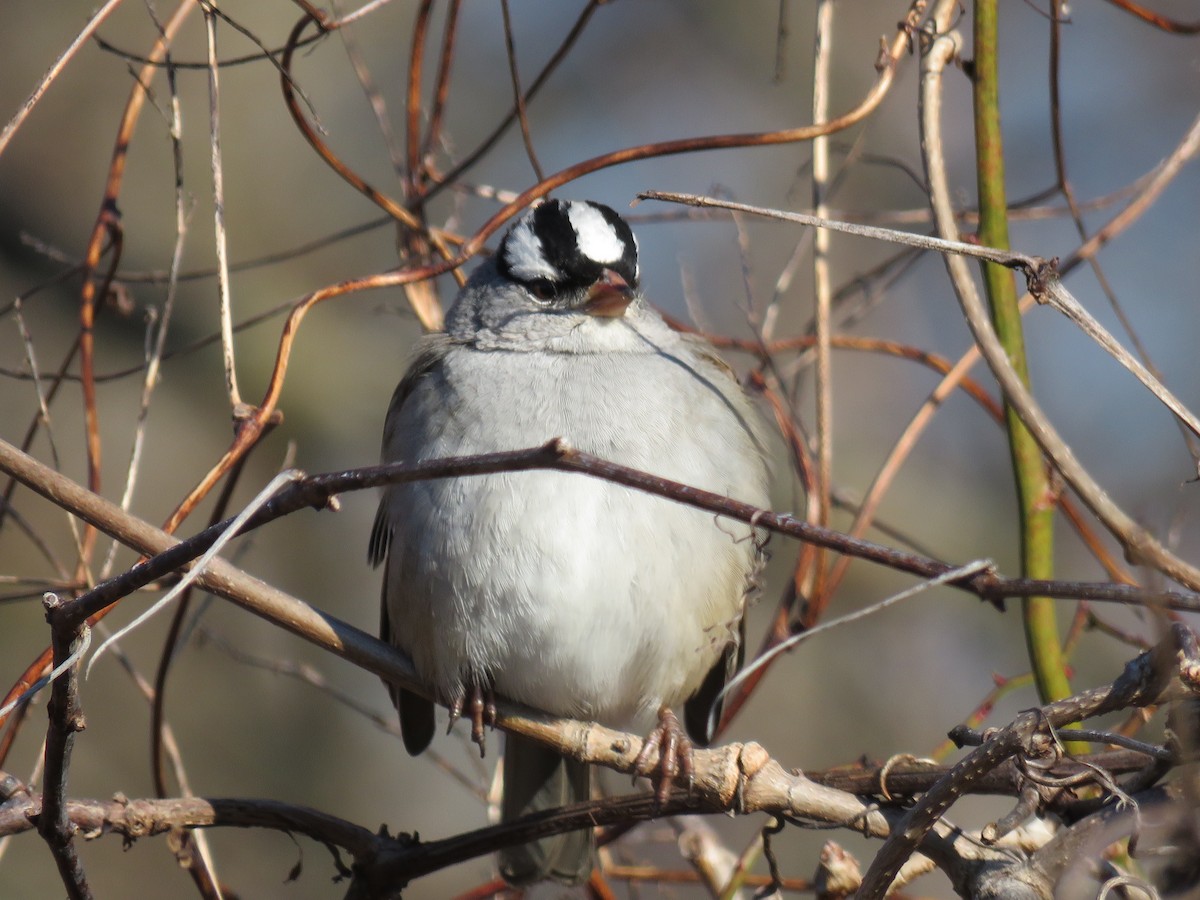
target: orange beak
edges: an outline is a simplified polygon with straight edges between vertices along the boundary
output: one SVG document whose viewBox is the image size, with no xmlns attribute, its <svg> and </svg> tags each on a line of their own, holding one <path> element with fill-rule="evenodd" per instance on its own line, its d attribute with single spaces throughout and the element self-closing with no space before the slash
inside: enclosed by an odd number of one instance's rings
<svg viewBox="0 0 1200 900">
<path fill-rule="evenodd" d="M 633 291 L 623 277 L 614 271 L 606 268 L 596 282 L 589 288 L 586 299 L 582 307 L 585 312 L 592 316 L 604 318 L 615 318 L 623 316 L 627 308 L 633 299 Z"/>
</svg>

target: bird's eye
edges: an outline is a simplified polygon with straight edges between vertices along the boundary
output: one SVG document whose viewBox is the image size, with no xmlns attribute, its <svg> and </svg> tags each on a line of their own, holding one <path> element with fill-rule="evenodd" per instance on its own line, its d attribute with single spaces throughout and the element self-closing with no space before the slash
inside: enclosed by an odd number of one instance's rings
<svg viewBox="0 0 1200 900">
<path fill-rule="evenodd" d="M 547 279 L 537 279 L 532 281 L 528 282 L 528 288 L 533 295 L 538 299 L 542 301 L 548 301 L 554 298 L 556 292 L 554 283 Z"/>
</svg>

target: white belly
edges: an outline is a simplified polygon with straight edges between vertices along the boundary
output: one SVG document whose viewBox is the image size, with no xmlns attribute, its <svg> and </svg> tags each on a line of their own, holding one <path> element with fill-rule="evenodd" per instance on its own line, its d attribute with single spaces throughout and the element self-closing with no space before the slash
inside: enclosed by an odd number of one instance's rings
<svg viewBox="0 0 1200 900">
<path fill-rule="evenodd" d="M 491 679 L 498 693 L 552 713 L 624 724 L 689 697 L 735 635 L 754 559 L 746 527 L 676 503 L 581 474 L 538 471 L 440 480 L 396 487 L 389 502 L 394 532 L 388 576 L 391 585 L 389 613 L 394 642 L 410 653 L 419 672 L 449 698 L 470 679 Z M 462 351 L 449 357 L 435 376 L 444 380 L 439 390 L 417 390 L 407 403 L 412 426 L 400 421 L 391 459 L 431 458 L 533 446 L 558 436 L 583 450 L 678 481 L 764 505 L 761 464 L 730 468 L 716 462 L 731 456 L 711 435 L 731 435 L 744 459 L 756 461 L 750 434 L 728 424 L 735 415 L 721 391 L 710 391 L 693 410 L 669 409 L 658 400 L 666 381 L 696 377 L 677 363 L 658 356 L 563 358 L 561 371 L 548 371 L 526 354 Z M 504 384 L 517 393 L 512 404 L 501 397 L 454 397 L 460 417 L 438 415 L 430 405 L 453 388 L 464 367 L 487 367 L 492 384 Z M 632 396 L 606 391 L 614 365 L 642 367 L 635 382 L 646 389 Z M 521 409 L 520 416 L 497 417 L 496 408 Z M 614 429 L 613 421 L 636 422 L 636 429 Z"/>
</svg>

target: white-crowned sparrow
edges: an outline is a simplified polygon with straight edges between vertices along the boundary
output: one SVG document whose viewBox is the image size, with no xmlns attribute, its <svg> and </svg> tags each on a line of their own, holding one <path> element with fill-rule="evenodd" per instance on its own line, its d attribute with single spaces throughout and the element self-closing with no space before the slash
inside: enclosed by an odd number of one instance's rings
<svg viewBox="0 0 1200 900">
<path fill-rule="evenodd" d="M 385 559 L 381 636 L 409 654 L 421 676 L 455 712 L 491 691 L 547 712 L 622 727 L 644 727 L 655 716 L 679 729 L 669 709 L 683 701 L 688 731 L 703 742 L 708 711 L 739 654 L 739 628 L 757 551 L 746 526 L 636 490 L 573 472 L 529 471 L 418 482 L 390 487 L 381 500 L 369 547 L 374 565 Z M 394 394 L 386 419 L 382 456 L 387 463 L 529 448 L 559 436 L 578 449 L 667 478 L 766 507 L 766 472 L 755 410 L 708 342 L 671 330 L 641 299 L 636 241 L 627 223 L 606 205 L 552 200 L 525 214 L 507 233 L 496 255 L 477 268 L 447 315 L 447 333 L 426 337 Z M 589 799 L 588 768 L 531 742 L 509 735 L 504 760 L 503 818 Z M 551 878 L 570 883 L 586 878 L 591 866 L 591 832 L 550 837 L 501 853 L 501 873 L 513 884 Z M 426 698 L 393 690 L 408 751 L 419 754 L 433 738 L 434 707 Z"/>
</svg>

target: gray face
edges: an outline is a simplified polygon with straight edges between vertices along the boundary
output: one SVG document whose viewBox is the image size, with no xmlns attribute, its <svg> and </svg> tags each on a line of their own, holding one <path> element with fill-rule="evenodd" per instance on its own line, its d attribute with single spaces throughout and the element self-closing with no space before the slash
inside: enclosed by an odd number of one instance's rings
<svg viewBox="0 0 1200 900">
<path fill-rule="evenodd" d="M 600 283 L 623 284 L 633 293 L 640 283 L 636 239 L 627 223 L 609 207 L 588 201 L 550 200 L 530 211 L 512 227 L 503 240 L 497 254 L 496 267 L 501 275 L 528 291 L 534 299 L 553 309 L 572 309 L 581 306 Z"/>
</svg>

